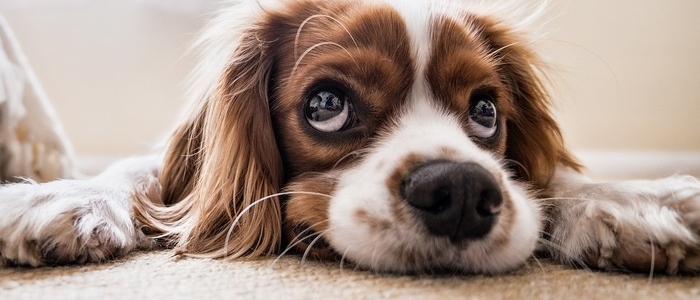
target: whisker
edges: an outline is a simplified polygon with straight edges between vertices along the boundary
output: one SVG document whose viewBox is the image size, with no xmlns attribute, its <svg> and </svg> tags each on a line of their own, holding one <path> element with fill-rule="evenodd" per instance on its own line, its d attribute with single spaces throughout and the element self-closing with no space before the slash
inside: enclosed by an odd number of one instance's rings
<svg viewBox="0 0 700 300">
<path fill-rule="evenodd" d="M 347 255 L 347 252 L 351 249 L 348 246 L 341 257 L 340 263 L 339 267 L 340 267 L 341 274 L 343 274 L 344 268 L 344 261 Z"/>
<path fill-rule="evenodd" d="M 307 229 L 304 230 L 297 235 L 296 235 L 294 239 L 298 238 L 300 236 L 305 232 L 308 230 L 313 230 L 312 228 L 316 227 L 317 226 L 322 224 L 327 223 L 330 221 L 328 220 L 323 220 L 318 222 L 317 222 L 311 225 L 307 226 Z"/>
<path fill-rule="evenodd" d="M 332 166 L 331 170 L 333 170 L 341 163 L 346 159 L 350 157 L 356 157 L 362 154 L 362 152 L 368 152 L 368 150 L 363 149 L 359 149 L 348 153 L 342 157 Z"/>
<path fill-rule="evenodd" d="M 552 208 L 556 208 L 559 204 L 555 202 L 573 201 L 580 202 L 573 205 L 585 205 L 586 203 L 595 202 L 605 203 L 605 201 L 603 200 L 592 198 L 568 197 L 549 197 L 547 198 L 538 198 L 534 200 L 541 209 Z"/>
<path fill-rule="evenodd" d="M 307 239 L 314 236 L 316 234 L 312 234 L 304 236 L 303 236 L 306 232 L 310 231 L 314 227 L 324 223 L 328 223 L 328 220 L 324 220 L 319 222 L 318 222 L 308 227 L 296 235 L 292 240 L 292 241 L 278 257 L 275 261 L 276 261 L 290 251 L 297 245 Z"/>
<path fill-rule="evenodd" d="M 531 257 L 539 267 L 540 271 L 544 272 L 544 267 L 539 260 L 534 254 L 535 253 L 531 254 Z"/>
<path fill-rule="evenodd" d="M 297 31 L 295 36 L 294 47 L 294 58 L 298 60 L 298 53 L 297 51 L 298 47 L 298 43 L 301 32 L 307 23 L 316 18 L 324 17 L 330 19 L 335 22 L 346 32 L 353 42 L 356 48 L 359 48 L 358 44 L 354 37 L 343 23 L 342 23 L 337 19 L 331 16 L 327 15 L 316 14 L 309 17 L 304 20 L 300 25 Z"/>
<path fill-rule="evenodd" d="M 319 232 L 317 233 L 317 237 L 308 245 L 302 257 L 301 264 L 304 264 L 308 255 L 308 254 L 313 247 L 314 244 L 323 237 L 323 234 L 327 231 L 322 231 L 324 232 Z"/>
<path fill-rule="evenodd" d="M 270 195 L 266 196 L 255 201 L 243 209 L 238 213 L 236 217 L 231 224 L 228 231 L 225 239 L 224 252 L 224 258 L 226 259 L 228 256 L 228 248 L 230 239 L 234 229 L 244 214 L 248 212 L 253 207 L 265 201 L 276 197 L 295 194 L 301 194 L 322 196 L 327 197 L 331 197 L 325 194 L 312 192 L 304 192 L 298 191 L 300 192 L 283 192 Z"/>
<path fill-rule="evenodd" d="M 349 57 L 350 57 L 353 61 L 357 66 L 357 61 L 353 58 L 351 54 L 346 48 L 339 44 L 335 42 L 322 42 L 314 45 L 310 47 L 305 51 L 302 54 L 297 60 L 291 72 L 290 77 L 293 77 L 301 62 L 305 57 L 307 55 L 312 51 L 317 48 L 321 46 L 328 45 L 336 46 L 340 48 L 346 52 Z"/>
<path fill-rule="evenodd" d="M 584 201 L 593 202 L 604 202 L 604 200 L 597 199 L 591 198 L 568 197 L 567 197 L 550 197 L 546 198 L 539 198 L 535 200 L 542 201 L 550 201 L 554 200 L 565 201 L 579 201 L 586 202 Z"/>
<path fill-rule="evenodd" d="M 525 174 L 529 179 L 530 175 L 530 174 L 527 168 L 520 162 L 516 160 L 512 159 L 504 159 L 503 161 L 506 163 L 511 163 L 517 165 L 515 166 L 519 166 L 522 171 L 526 173 Z"/>
<path fill-rule="evenodd" d="M 641 228 L 645 228 L 644 229 L 648 239 L 650 242 L 651 254 L 650 267 L 648 279 L 648 284 L 652 284 L 653 282 L 653 277 L 655 269 L 655 260 L 656 256 L 655 245 L 652 238 L 651 233 L 651 232 L 644 227 Z"/>
<path fill-rule="evenodd" d="M 378 245 L 375 244 L 375 245 L 372 250 L 370 258 L 370 263 L 371 269 L 376 270 L 380 268 L 378 268 L 379 264 L 378 262 L 379 260 L 379 256 L 378 252 L 379 248 Z"/>
<path fill-rule="evenodd" d="M 513 46 L 518 45 L 524 43 L 521 41 L 517 41 L 519 42 L 514 42 L 510 44 L 505 45 L 489 53 L 487 57 L 494 59 L 499 53 Z"/>
<path fill-rule="evenodd" d="M 649 276 L 648 280 L 648 284 L 652 284 L 653 283 L 655 267 L 655 247 L 654 242 L 650 242 L 651 252 L 651 258 Z"/>
<path fill-rule="evenodd" d="M 274 266 L 277 262 L 297 245 L 305 240 L 310 238 L 314 236 L 314 234 L 306 235 L 308 236 L 298 237 L 300 236 L 311 229 L 311 227 L 308 227 L 297 235 L 293 240 L 294 240 L 294 242 L 287 246 L 284 251 L 279 254 L 273 261 L 269 266 L 270 268 L 274 267 Z"/>
</svg>

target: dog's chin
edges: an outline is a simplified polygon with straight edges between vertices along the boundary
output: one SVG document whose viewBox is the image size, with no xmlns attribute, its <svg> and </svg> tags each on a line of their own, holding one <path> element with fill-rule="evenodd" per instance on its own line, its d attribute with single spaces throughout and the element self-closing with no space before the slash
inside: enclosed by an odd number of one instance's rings
<svg viewBox="0 0 700 300">
<path fill-rule="evenodd" d="M 396 244 L 394 249 L 387 249 L 377 250 L 369 255 L 364 251 L 353 251 L 354 247 L 350 247 L 342 241 L 332 237 L 319 237 L 318 233 L 311 230 L 302 229 L 291 242 L 299 255 L 305 260 L 310 259 L 323 261 L 338 262 L 340 267 L 347 267 L 355 269 L 362 269 L 380 273 L 391 273 L 411 275 L 432 274 L 473 274 L 477 273 L 492 274 L 498 274 L 510 271 L 522 265 L 535 250 L 535 246 L 531 243 L 515 249 L 506 249 L 494 252 L 489 251 L 490 239 L 480 240 L 471 240 L 455 243 L 444 237 L 426 236 L 421 239 L 423 247 L 414 247 L 416 245 Z M 308 244 L 305 240 L 314 242 Z"/>
</svg>

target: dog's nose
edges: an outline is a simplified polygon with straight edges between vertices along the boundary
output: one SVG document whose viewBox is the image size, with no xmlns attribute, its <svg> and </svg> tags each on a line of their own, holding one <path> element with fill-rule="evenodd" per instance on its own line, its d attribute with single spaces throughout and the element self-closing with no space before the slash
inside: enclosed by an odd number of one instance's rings
<svg viewBox="0 0 700 300">
<path fill-rule="evenodd" d="M 449 237 L 453 243 L 466 239 L 483 237 L 491 230 L 499 214 L 503 201 L 501 190 L 497 182 L 487 170 L 475 163 L 459 163 L 444 161 L 432 161 L 418 166 L 403 178 L 400 188 L 400 194 L 408 204 L 416 209 L 416 214 L 420 217 L 427 228 L 434 235 Z"/>
</svg>

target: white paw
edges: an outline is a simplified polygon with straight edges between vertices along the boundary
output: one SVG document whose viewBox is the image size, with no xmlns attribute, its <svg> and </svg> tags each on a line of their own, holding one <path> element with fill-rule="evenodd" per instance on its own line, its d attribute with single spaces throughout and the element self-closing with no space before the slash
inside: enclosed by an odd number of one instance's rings
<svg viewBox="0 0 700 300">
<path fill-rule="evenodd" d="M 678 272 L 697 272 L 700 268 L 700 182 L 690 176 L 675 176 L 655 181 L 637 181 L 582 185 L 579 189 L 571 190 L 561 195 L 562 200 L 558 207 L 559 212 L 550 231 L 552 245 L 549 250 L 554 253 L 555 258 L 567 263 L 582 264 L 606 270 L 651 271 L 662 271 L 672 275 Z"/>
<path fill-rule="evenodd" d="M 122 255 L 134 249 L 139 241 L 144 239 L 142 234 L 136 230 L 130 217 L 130 194 L 113 186 L 103 185 L 95 181 L 64 180 L 40 184 L 27 183 L 7 185 L 0 187 L 0 257 L 6 264 L 29 266 L 93 262 L 98 262 Z"/>
</svg>

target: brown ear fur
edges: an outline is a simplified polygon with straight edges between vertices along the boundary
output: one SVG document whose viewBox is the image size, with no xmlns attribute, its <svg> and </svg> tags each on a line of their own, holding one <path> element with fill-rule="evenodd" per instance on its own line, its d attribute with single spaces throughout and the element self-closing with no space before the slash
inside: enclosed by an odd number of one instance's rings
<svg viewBox="0 0 700 300">
<path fill-rule="evenodd" d="M 581 166 L 566 147 L 560 130 L 550 111 L 550 98 L 538 74 L 540 59 L 523 41 L 528 41 L 505 27 L 486 19 L 481 19 L 477 21 L 483 25 L 482 30 L 493 52 L 497 52 L 501 62 L 501 72 L 506 75 L 504 79 L 511 90 L 514 108 L 506 124 L 507 128 L 506 157 L 518 163 L 512 167 L 517 177 L 531 182 L 540 188 L 545 188 L 554 174 L 556 168 L 559 164 L 579 171 Z"/>
<path fill-rule="evenodd" d="M 244 31 L 239 45 L 227 62 L 218 79 L 218 85 L 204 93 L 193 115 L 176 130 L 169 143 L 161 175 L 162 194 L 162 205 L 139 200 L 135 206 L 137 221 L 143 223 L 147 231 L 165 238 L 176 247 L 177 253 L 211 257 L 232 257 L 268 255 L 277 251 L 281 238 L 281 212 L 279 200 L 275 197 L 256 203 L 260 199 L 280 191 L 282 177 L 282 167 L 271 123 L 267 96 L 268 90 L 267 83 L 270 70 L 273 63 L 273 53 L 260 41 L 255 28 Z"/>
</svg>

